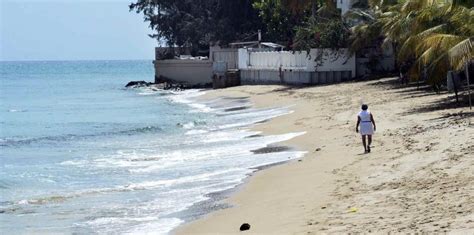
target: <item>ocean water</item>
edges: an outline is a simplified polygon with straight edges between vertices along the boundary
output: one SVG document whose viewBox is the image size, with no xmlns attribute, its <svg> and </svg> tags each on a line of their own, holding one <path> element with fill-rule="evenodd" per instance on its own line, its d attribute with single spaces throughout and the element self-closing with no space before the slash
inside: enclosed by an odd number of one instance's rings
<svg viewBox="0 0 474 235">
<path fill-rule="evenodd" d="M 293 138 L 304 133 L 290 133 L 266 137 L 250 129 L 254 125 L 291 112 L 290 107 L 253 108 L 247 98 L 219 98 L 214 100 L 198 101 L 197 97 L 207 92 L 202 90 L 190 90 L 179 92 L 159 91 L 146 88 L 125 90 L 124 85 L 131 80 L 153 80 L 152 61 L 77 61 L 72 62 L 0 62 L 0 233 L 5 234 L 30 233 L 111 233 L 137 234 L 142 233 L 165 234 L 191 218 L 190 208 L 212 199 L 211 194 L 234 188 L 258 167 L 301 157 L 305 153 L 293 150 L 251 152 Z"/>
</svg>

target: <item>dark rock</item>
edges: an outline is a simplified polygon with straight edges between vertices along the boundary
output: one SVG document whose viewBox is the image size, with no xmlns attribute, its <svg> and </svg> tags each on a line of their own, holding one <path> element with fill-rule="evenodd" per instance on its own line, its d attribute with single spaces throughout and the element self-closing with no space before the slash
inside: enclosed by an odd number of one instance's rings
<svg viewBox="0 0 474 235">
<path fill-rule="evenodd" d="M 133 88 L 140 87 L 144 87 L 152 85 L 154 83 L 150 83 L 145 81 L 132 81 L 128 83 L 125 87 L 135 87 Z"/>
<path fill-rule="evenodd" d="M 191 85 L 162 77 L 158 77 L 160 78 L 155 78 L 155 83 L 143 81 L 132 81 L 128 83 L 125 87 L 128 88 L 132 88 L 149 87 L 153 89 L 170 90 L 179 91 L 187 89 L 196 89 L 207 88 L 213 85 L 212 84 L 212 83 L 205 84 Z"/>
<path fill-rule="evenodd" d="M 245 231 L 250 230 L 250 225 L 247 223 L 245 223 L 240 226 L 240 231 Z"/>
</svg>

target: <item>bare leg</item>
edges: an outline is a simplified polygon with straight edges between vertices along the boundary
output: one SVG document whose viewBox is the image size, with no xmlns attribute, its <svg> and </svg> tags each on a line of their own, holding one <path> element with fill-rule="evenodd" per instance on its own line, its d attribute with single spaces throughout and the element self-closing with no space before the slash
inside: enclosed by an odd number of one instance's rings
<svg viewBox="0 0 474 235">
<path fill-rule="evenodd" d="M 362 135 L 362 141 L 364 148 L 365 152 L 367 152 L 366 137 L 365 139 L 366 135 Z"/>
<path fill-rule="evenodd" d="M 369 153 L 371 151 L 370 147 L 372 142 L 372 135 L 368 135 L 368 144 L 367 149 Z"/>
</svg>

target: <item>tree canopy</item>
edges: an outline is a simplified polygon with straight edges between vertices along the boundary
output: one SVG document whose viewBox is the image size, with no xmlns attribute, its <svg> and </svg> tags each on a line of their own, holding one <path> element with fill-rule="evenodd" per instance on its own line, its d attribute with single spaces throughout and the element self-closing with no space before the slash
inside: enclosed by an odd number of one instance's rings
<svg viewBox="0 0 474 235">
<path fill-rule="evenodd" d="M 207 46 L 211 44 L 224 44 L 236 40 L 244 38 L 256 33 L 258 29 L 263 27 L 257 11 L 252 5 L 252 0 L 227 1 L 225 0 L 138 0 L 129 6 L 131 11 L 138 13 L 143 13 L 145 22 L 149 22 L 150 27 L 156 32 L 149 36 L 163 41 L 170 46 L 186 46 L 194 48 L 201 46 Z"/>
<path fill-rule="evenodd" d="M 226 44 L 233 41 L 250 40 L 255 40 L 257 37 L 251 38 L 260 29 L 266 41 L 271 41 L 286 45 L 289 49 L 294 48 L 295 35 L 304 35 L 307 31 L 303 28 L 308 27 L 313 29 L 317 28 L 321 31 L 327 29 L 321 23 L 327 23 L 329 18 L 340 19 L 340 15 L 336 12 L 333 0 L 238 0 L 234 1 L 218 0 L 138 0 L 130 5 L 130 10 L 139 13 L 143 13 L 145 20 L 156 33 L 149 36 L 162 41 L 171 46 L 185 46 L 193 48 L 215 44 Z M 304 43 L 300 40 L 299 45 L 313 45 L 313 42 Z M 334 44 L 330 47 L 335 47 L 340 44 Z M 323 32 L 324 36 L 331 32 Z"/>
<path fill-rule="evenodd" d="M 263 23 L 264 27 L 263 29 L 265 33 L 265 40 L 276 42 L 291 48 L 295 34 L 295 26 L 302 25 L 307 15 L 307 12 L 301 11 L 302 12 L 297 12 L 290 9 L 280 0 L 258 0 L 253 3 L 254 8 L 259 11 L 259 15 Z"/>
</svg>

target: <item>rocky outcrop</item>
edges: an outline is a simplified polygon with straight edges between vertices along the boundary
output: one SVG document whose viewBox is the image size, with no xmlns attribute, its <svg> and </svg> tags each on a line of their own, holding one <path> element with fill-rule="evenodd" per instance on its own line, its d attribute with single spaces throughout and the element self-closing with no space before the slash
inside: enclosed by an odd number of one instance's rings
<svg viewBox="0 0 474 235">
<path fill-rule="evenodd" d="M 196 89 L 207 88 L 211 88 L 213 84 L 211 83 L 203 83 L 191 85 L 191 84 L 184 82 L 177 81 L 164 76 L 155 76 L 155 83 L 158 84 L 164 83 L 167 84 L 172 87 L 180 87 L 183 89 Z"/>
<path fill-rule="evenodd" d="M 172 90 L 177 90 L 194 89 L 211 87 L 213 85 L 211 84 L 206 84 L 190 86 L 189 84 L 179 82 L 164 78 L 165 77 L 155 78 L 156 83 L 149 82 L 143 81 L 131 81 L 124 86 L 127 88 L 137 88 L 148 87 L 153 89 Z"/>
<path fill-rule="evenodd" d="M 147 87 L 154 84 L 155 83 L 152 83 L 144 81 L 131 81 L 124 87 L 130 88 Z"/>
<path fill-rule="evenodd" d="M 182 90 L 190 88 L 195 88 L 193 87 L 188 87 L 184 84 L 180 83 L 174 83 L 167 81 L 162 82 L 158 83 L 154 83 L 142 81 L 132 81 L 128 83 L 127 82 L 126 88 L 140 88 L 147 87 L 156 90 Z"/>
</svg>

